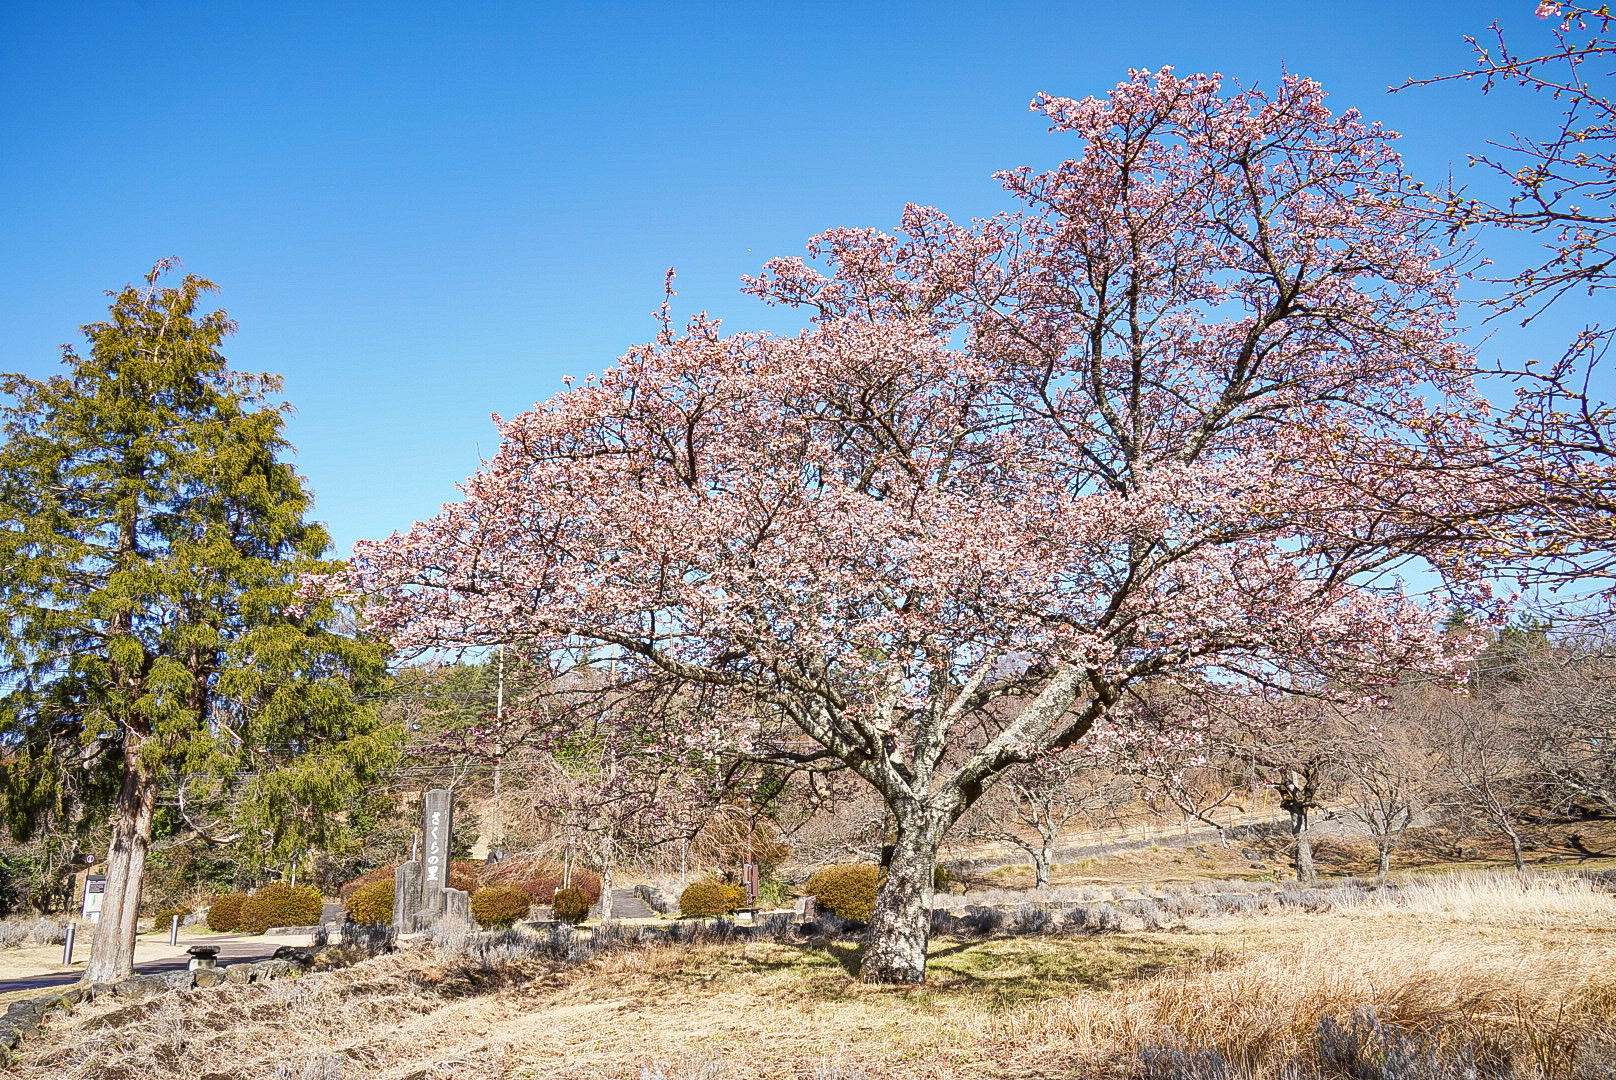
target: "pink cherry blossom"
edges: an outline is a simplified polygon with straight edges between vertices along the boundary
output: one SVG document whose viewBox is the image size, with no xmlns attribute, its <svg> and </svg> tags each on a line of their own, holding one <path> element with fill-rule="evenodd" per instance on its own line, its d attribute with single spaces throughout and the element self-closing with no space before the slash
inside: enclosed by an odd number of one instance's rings
<svg viewBox="0 0 1616 1080">
<path fill-rule="evenodd" d="M 360 545 L 337 587 L 363 597 L 371 624 L 405 651 L 512 642 L 551 655 L 613 654 L 623 683 L 683 702 L 687 743 L 809 769 L 846 768 L 882 793 L 899 837 L 872 924 L 864 977 L 889 982 L 922 977 L 932 861 L 945 831 L 1005 772 L 1080 742 L 1108 715 L 1125 743 L 1137 694 L 1192 694 L 1266 709 L 1277 692 L 1362 704 L 1410 668 L 1456 675 L 1466 647 L 1440 632 L 1441 609 L 1402 596 L 1396 575 L 1414 560 L 1448 555 L 1455 538 L 1429 527 L 1473 492 L 1445 481 L 1432 433 L 1461 440 L 1479 415 L 1470 354 L 1454 340 L 1455 276 L 1402 196 L 1410 188 L 1387 132 L 1351 111 L 1332 115 L 1316 82 L 1287 74 L 1271 92 L 1225 90 L 1218 76 L 1180 76 L 1136 71 L 1105 99 L 1037 98 L 1033 105 L 1078 154 L 1050 171 L 1011 170 L 1000 177 L 1023 210 L 965 224 L 912 205 L 893 234 L 838 228 L 813 239 L 810 260 L 776 259 L 745 287 L 773 302 L 805 307 L 813 322 L 800 335 L 726 334 L 705 316 L 629 351 L 612 368 L 499 425 L 500 449 L 438 516 L 384 541 Z M 1469 587 L 1464 566 L 1450 559 L 1453 588 Z"/>
</svg>

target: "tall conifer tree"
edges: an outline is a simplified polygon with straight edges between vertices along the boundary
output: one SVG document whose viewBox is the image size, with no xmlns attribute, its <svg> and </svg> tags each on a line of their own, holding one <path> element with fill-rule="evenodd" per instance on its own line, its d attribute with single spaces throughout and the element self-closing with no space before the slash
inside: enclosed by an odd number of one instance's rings
<svg viewBox="0 0 1616 1080">
<path fill-rule="evenodd" d="M 114 293 L 108 320 L 87 326 L 88 356 L 64 347 L 65 373 L 40 381 L 17 375 L 0 377 L 9 402 L 0 408 L 0 722 L 8 818 L 15 831 L 27 832 L 99 773 L 112 791 L 107 889 L 85 979 L 97 983 L 130 971 L 141 886 L 159 794 L 182 777 L 203 777 L 247 790 L 239 812 L 267 858 L 330 842 L 344 800 L 387 755 L 393 740 L 363 701 L 366 687 L 385 673 L 379 647 L 336 632 L 338 613 L 328 605 L 296 608 L 300 574 L 329 569 L 327 531 L 307 518 L 312 498 L 286 460 L 278 377 L 232 372 L 218 349 L 235 326 L 223 311 L 198 313 L 198 302 L 216 286 L 188 273 L 173 287 L 161 282 L 176 264 L 165 259 L 137 286 Z"/>
</svg>

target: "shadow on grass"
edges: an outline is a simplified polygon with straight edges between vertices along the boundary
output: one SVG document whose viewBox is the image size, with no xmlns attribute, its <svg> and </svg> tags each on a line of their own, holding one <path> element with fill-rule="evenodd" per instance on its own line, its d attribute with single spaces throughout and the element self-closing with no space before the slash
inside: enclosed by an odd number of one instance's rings
<svg viewBox="0 0 1616 1080">
<path fill-rule="evenodd" d="M 810 941 L 800 943 L 782 944 L 783 953 L 772 957 L 749 955 L 738 958 L 743 965 L 755 971 L 772 973 L 824 966 L 826 961 L 839 967 L 850 977 L 857 978 L 862 960 L 863 948 L 861 943 L 825 941 Z"/>
<path fill-rule="evenodd" d="M 1043 937 L 937 941 L 929 954 L 928 981 L 935 989 L 951 989 L 985 997 L 1000 1006 L 1087 991 L 1108 991 L 1123 985 L 1175 970 L 1204 968 L 1209 959 L 1206 952 L 1177 943 L 1117 938 Z"/>
<path fill-rule="evenodd" d="M 1177 942 L 1111 937 L 1048 937 L 967 939 L 935 938 L 928 952 L 927 984 L 900 989 L 919 994 L 949 993 L 981 998 L 1000 1006 L 1088 991 L 1104 991 L 1171 971 L 1222 966 L 1218 954 Z M 730 962 L 760 974 L 784 974 L 857 979 L 864 951 L 861 943 L 811 941 L 784 945 L 766 955 L 733 956 Z"/>
</svg>

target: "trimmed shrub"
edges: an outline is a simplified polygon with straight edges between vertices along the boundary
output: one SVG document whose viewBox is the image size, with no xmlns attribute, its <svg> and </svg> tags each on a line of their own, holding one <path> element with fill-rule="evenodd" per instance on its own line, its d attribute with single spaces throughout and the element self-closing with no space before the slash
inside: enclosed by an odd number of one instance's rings
<svg viewBox="0 0 1616 1080">
<path fill-rule="evenodd" d="M 820 907 L 846 919 L 868 921 L 872 913 L 880 877 L 879 867 L 871 865 L 843 865 L 826 866 L 813 874 L 807 882 L 806 891 L 814 896 Z"/>
<path fill-rule="evenodd" d="M 294 926 L 309 926 L 319 922 L 324 899 L 318 890 L 310 886 L 294 886 L 284 882 L 274 882 L 255 891 L 242 903 L 239 929 L 246 934 L 261 934 L 271 927 Z"/>
<path fill-rule="evenodd" d="M 350 894 L 347 899 L 347 910 L 351 921 L 360 925 L 373 926 L 389 925 L 393 916 L 395 891 L 393 880 L 387 879 L 368 882 Z"/>
<path fill-rule="evenodd" d="M 157 911 L 153 916 L 153 931 L 168 932 L 171 926 L 172 918 L 177 915 L 182 925 L 192 913 L 191 908 L 184 906 L 170 906 Z"/>
<path fill-rule="evenodd" d="M 731 914 L 745 902 L 745 894 L 742 889 L 718 880 L 703 880 L 689 885 L 679 897 L 680 915 L 702 917 L 719 916 Z"/>
<path fill-rule="evenodd" d="M 511 926 L 517 921 L 527 916 L 533 900 L 527 892 L 513 886 L 492 886 L 481 888 L 470 896 L 470 909 L 473 916 L 482 926 L 504 929 Z"/>
<path fill-rule="evenodd" d="M 242 908 L 248 898 L 246 894 L 237 892 L 224 895 L 214 900 L 208 909 L 206 923 L 211 930 L 225 932 L 238 930 L 241 925 Z"/>
<path fill-rule="evenodd" d="M 557 921 L 570 923 L 576 925 L 583 922 L 587 918 L 591 903 L 587 894 L 578 888 L 568 888 L 556 892 L 553 899 L 554 914 Z"/>
</svg>

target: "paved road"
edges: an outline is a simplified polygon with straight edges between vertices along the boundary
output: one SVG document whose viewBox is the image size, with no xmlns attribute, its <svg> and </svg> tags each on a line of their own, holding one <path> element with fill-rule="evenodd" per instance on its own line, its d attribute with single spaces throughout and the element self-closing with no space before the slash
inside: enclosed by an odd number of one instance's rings
<svg viewBox="0 0 1616 1080">
<path fill-rule="evenodd" d="M 228 963 L 248 962 L 270 958 L 277 948 L 290 942 L 287 938 L 232 936 L 181 938 L 181 948 L 196 944 L 219 946 L 218 962 L 222 965 Z M 79 970 L 14 979 L 0 980 L 0 995 L 25 990 L 41 990 L 72 985 L 80 980 L 83 960 L 77 960 L 75 965 Z M 136 974 L 158 974 L 186 969 L 190 958 L 183 954 L 137 962 L 133 968 Z M 76 946 L 75 954 L 87 957 L 90 942 L 82 941 Z"/>
</svg>

